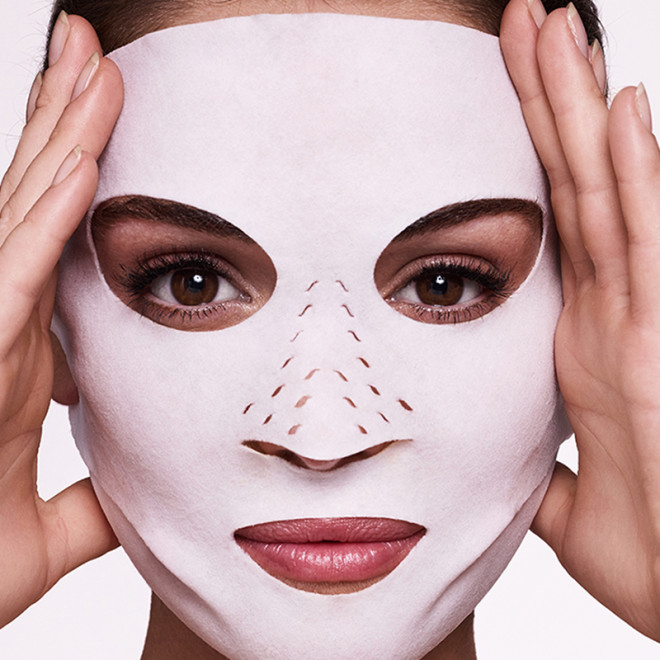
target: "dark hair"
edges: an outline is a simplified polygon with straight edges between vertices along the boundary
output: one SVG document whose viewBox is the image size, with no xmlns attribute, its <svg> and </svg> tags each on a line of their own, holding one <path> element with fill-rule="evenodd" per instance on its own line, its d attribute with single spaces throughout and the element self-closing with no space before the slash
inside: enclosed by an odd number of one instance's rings
<svg viewBox="0 0 660 660">
<path fill-rule="evenodd" d="M 108 0 L 55 0 L 49 28 L 49 42 L 55 20 L 62 10 L 70 14 L 76 14 L 84 17 L 94 26 L 99 36 L 104 53 L 114 50 L 148 33 L 175 23 L 187 13 L 191 8 L 202 5 L 208 0 Z M 436 3 L 445 6 L 457 15 L 486 32 L 497 35 L 502 15 L 509 0 L 432 0 L 423 0 L 428 3 Z M 603 33 L 596 8 L 592 0 L 573 0 L 585 26 L 590 42 L 597 38 L 602 42 Z M 568 0 L 542 0 L 548 12 L 568 4 Z M 226 2 L 232 0 L 216 0 L 216 2 Z"/>
</svg>

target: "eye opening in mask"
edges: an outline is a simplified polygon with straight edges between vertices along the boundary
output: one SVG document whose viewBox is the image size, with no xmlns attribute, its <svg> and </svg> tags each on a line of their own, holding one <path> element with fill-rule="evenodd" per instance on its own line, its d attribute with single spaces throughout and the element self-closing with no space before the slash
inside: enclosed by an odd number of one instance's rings
<svg viewBox="0 0 660 660">
<path fill-rule="evenodd" d="M 275 287 L 277 276 L 271 260 L 260 246 L 235 225 L 213 214 L 176 201 L 135 195 L 112 198 L 101 203 L 94 211 L 91 222 L 92 237 L 102 273 L 109 287 L 122 302 L 141 315 L 161 325 L 185 331 L 213 331 L 236 325 L 254 314 L 268 301 Z"/>
<path fill-rule="evenodd" d="M 541 243 L 543 211 L 534 201 L 512 198 L 492 198 L 451 204 L 432 212 L 412 223 L 392 240 L 378 258 L 374 271 L 374 280 L 383 299 L 396 311 L 416 321 L 433 324 L 460 323 L 480 318 L 507 300 L 527 278 L 536 260 Z"/>
</svg>

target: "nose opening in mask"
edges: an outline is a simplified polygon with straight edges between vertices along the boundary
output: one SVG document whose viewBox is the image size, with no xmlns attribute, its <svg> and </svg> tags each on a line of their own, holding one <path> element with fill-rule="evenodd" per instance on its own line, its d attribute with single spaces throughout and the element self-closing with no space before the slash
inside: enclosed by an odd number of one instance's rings
<svg viewBox="0 0 660 660">
<path fill-rule="evenodd" d="M 279 444 L 255 440 L 247 440 L 242 443 L 245 447 L 263 455 L 269 456 L 280 459 L 296 467 L 317 472 L 329 472 L 375 456 L 396 444 L 412 441 L 408 440 L 393 440 L 377 444 L 352 454 L 334 459 L 315 459 L 298 453 Z"/>
</svg>

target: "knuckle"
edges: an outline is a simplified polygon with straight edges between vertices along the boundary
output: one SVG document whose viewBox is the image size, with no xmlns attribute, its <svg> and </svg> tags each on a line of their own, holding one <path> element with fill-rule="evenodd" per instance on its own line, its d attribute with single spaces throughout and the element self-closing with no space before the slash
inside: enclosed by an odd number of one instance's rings
<svg viewBox="0 0 660 660">
<path fill-rule="evenodd" d="M 600 178 L 578 178 L 575 183 L 577 196 L 581 198 L 596 198 L 614 193 L 615 189 L 615 182 L 608 180 L 604 180 Z"/>
<path fill-rule="evenodd" d="M 45 109 L 53 105 L 55 101 L 55 94 L 51 88 L 45 84 L 44 84 L 36 100 L 35 112 L 41 112 Z"/>
<path fill-rule="evenodd" d="M 0 209 L 0 246 L 17 223 L 14 211 L 11 204 L 11 199 Z"/>
<path fill-rule="evenodd" d="M 570 175 L 563 171 L 557 171 L 549 175 L 551 183 L 551 199 L 554 205 L 561 203 L 568 199 L 572 199 L 575 195 L 575 183 Z"/>
<path fill-rule="evenodd" d="M 0 210 L 3 209 L 9 199 L 18 186 L 19 182 L 18 176 L 9 169 L 5 175 L 0 186 Z"/>
</svg>

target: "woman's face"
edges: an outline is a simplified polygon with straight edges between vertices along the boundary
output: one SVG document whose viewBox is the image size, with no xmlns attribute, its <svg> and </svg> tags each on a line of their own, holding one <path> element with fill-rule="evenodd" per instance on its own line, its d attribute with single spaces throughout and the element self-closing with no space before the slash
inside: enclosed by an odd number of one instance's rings
<svg viewBox="0 0 660 660">
<path fill-rule="evenodd" d="M 103 160 L 97 201 L 63 260 L 58 305 L 61 334 L 81 396 L 72 413 L 74 432 L 104 509 L 124 546 L 160 598 L 193 630 L 228 657 L 419 657 L 433 647 L 467 616 L 509 560 L 539 504 L 564 426 L 554 379 L 552 340 L 560 299 L 544 180 L 494 37 L 444 23 L 312 15 L 238 18 L 155 33 L 114 54 L 126 80 L 126 106 Z"/>
</svg>

